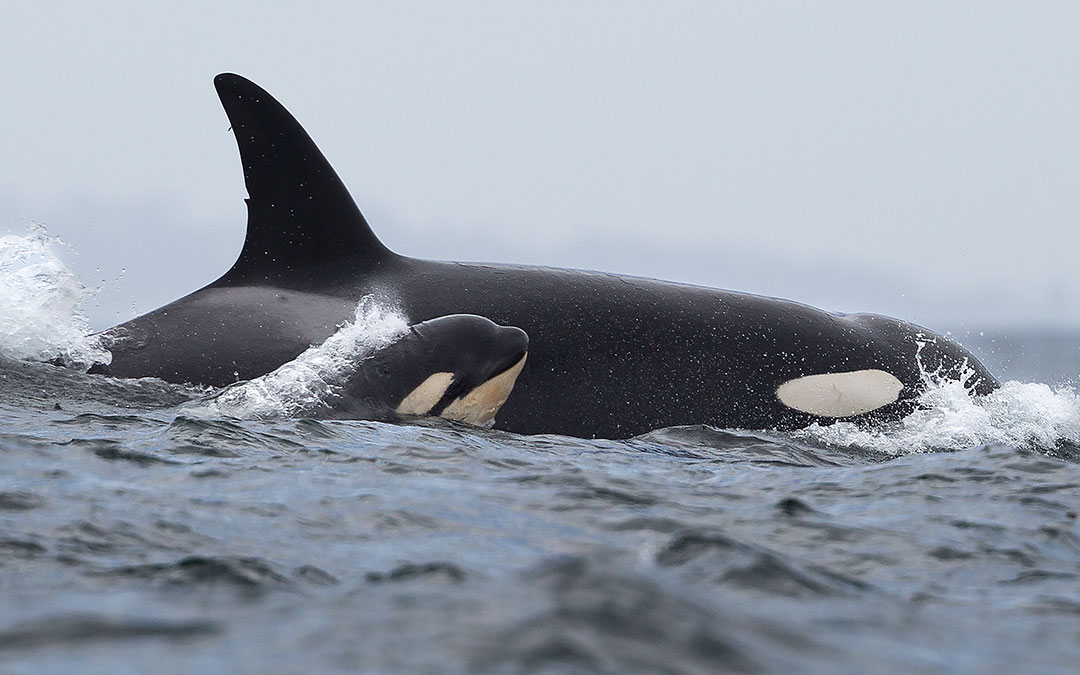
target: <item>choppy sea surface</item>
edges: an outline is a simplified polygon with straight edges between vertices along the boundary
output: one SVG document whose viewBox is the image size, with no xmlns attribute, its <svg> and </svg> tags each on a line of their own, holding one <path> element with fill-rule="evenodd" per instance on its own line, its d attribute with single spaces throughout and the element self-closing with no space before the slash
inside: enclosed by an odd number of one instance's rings
<svg viewBox="0 0 1080 675">
<path fill-rule="evenodd" d="M 663 429 L 626 441 L 596 441 L 554 436 L 525 436 L 434 422 L 412 425 L 302 419 L 303 406 L 346 360 L 376 348 L 402 326 L 391 311 L 363 305 L 337 341 L 283 372 L 225 396 L 150 380 L 120 380 L 84 375 L 79 366 L 100 357 L 79 310 L 87 291 L 52 254 L 44 232 L 0 238 L 0 669 L 4 672 L 546 672 L 555 673 L 702 672 L 1076 672 L 1080 665 L 1080 519 L 1080 333 L 983 331 L 963 339 L 1009 384 L 981 401 L 950 385 L 928 392 L 924 409 L 898 424 L 874 432 L 843 424 L 786 434 L 694 427 Z M 36 363 L 61 358 L 73 368 Z"/>
</svg>

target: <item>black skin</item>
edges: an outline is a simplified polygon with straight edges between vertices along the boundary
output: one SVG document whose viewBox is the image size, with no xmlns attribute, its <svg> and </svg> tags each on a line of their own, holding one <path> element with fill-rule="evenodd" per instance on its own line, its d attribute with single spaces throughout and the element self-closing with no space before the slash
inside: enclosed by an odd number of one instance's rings
<svg viewBox="0 0 1080 675">
<path fill-rule="evenodd" d="M 238 75 L 219 75 L 215 82 L 238 141 L 250 198 L 247 240 L 236 264 L 218 282 L 164 307 L 105 332 L 113 354 L 112 364 L 95 370 L 123 377 L 155 376 L 170 381 L 220 385 L 269 372 L 330 335 L 353 312 L 360 297 L 372 294 L 400 307 L 412 322 L 463 312 L 521 328 L 531 337 L 530 357 L 495 425 L 517 433 L 555 433 L 583 437 L 624 438 L 667 426 L 705 424 L 728 428 L 791 429 L 830 420 L 786 408 L 775 395 L 780 383 L 808 375 L 876 368 L 890 372 L 904 384 L 899 401 L 857 418 L 872 423 L 908 415 L 925 386 L 924 371 L 949 380 L 963 377 L 973 393 L 986 394 L 999 386 L 997 380 L 962 346 L 912 324 L 876 315 L 838 315 L 790 301 L 655 280 L 574 270 L 418 260 L 392 253 L 378 241 L 332 168 L 294 118 L 266 92 Z"/>
<path fill-rule="evenodd" d="M 527 354 L 528 336 L 516 327 L 498 326 L 484 317 L 469 315 L 452 315 L 433 319 L 411 326 L 408 333 L 390 345 L 375 352 L 361 361 L 334 398 L 329 399 L 311 414 L 317 417 L 390 421 L 400 421 L 396 409 L 409 393 L 435 373 L 449 372 L 455 376 L 441 400 L 437 402 L 428 414 L 436 417 L 447 405 L 518 363 Z"/>
</svg>

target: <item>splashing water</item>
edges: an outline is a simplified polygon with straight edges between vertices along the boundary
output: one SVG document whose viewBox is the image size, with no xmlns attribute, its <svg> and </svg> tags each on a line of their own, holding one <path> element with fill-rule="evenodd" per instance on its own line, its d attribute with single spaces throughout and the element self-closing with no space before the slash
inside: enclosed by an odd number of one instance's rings
<svg viewBox="0 0 1080 675">
<path fill-rule="evenodd" d="M 1009 381 L 985 396 L 973 395 L 977 379 L 976 370 L 966 363 L 960 371 L 951 375 L 941 369 L 930 369 L 922 358 L 923 348 L 937 339 L 919 336 L 916 357 L 925 387 L 914 412 L 892 424 L 870 427 L 848 422 L 825 425 L 815 424 L 793 433 L 794 437 L 844 448 L 857 448 L 893 456 L 959 449 L 992 444 L 1052 452 L 1061 441 L 1080 442 L 1080 395 L 1069 386 L 1051 387 L 1045 384 Z"/>
<path fill-rule="evenodd" d="M 825 426 L 816 424 L 794 433 L 795 437 L 841 447 L 858 447 L 895 456 L 944 450 L 952 450 L 988 444 L 1002 444 L 1014 447 L 1052 451 L 1060 441 L 1080 442 L 1080 396 L 1069 386 L 1051 387 L 1044 384 L 1010 381 L 986 396 L 971 396 L 961 381 L 934 380 L 919 399 L 920 407 L 906 417 L 892 424 L 874 428 L 865 428 L 848 421 Z"/>
<path fill-rule="evenodd" d="M 204 400 L 183 406 L 184 412 L 209 417 L 225 416 L 242 419 L 261 419 L 296 416 L 332 398 L 360 361 L 394 342 L 408 331 L 408 322 L 398 310 L 380 304 L 371 296 L 366 296 L 358 303 L 354 321 L 343 324 L 337 332 L 320 345 L 309 348 L 293 360 L 266 375 L 233 385 Z"/>
<path fill-rule="evenodd" d="M 60 238 L 48 235 L 44 226 L 31 223 L 25 236 L 11 235 L 0 237 L 0 355 L 12 359 L 45 361 L 58 360 L 70 367 L 86 370 L 95 362 L 110 363 L 111 356 L 90 333 L 88 319 L 80 307 L 97 291 L 86 288 L 75 274 L 56 255 L 56 246 L 68 247 Z"/>
</svg>

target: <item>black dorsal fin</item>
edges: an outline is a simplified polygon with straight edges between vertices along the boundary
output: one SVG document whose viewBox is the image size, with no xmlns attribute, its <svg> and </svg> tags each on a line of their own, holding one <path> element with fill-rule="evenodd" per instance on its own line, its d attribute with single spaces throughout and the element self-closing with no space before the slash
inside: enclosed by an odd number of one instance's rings
<svg viewBox="0 0 1080 675">
<path fill-rule="evenodd" d="M 241 76 L 225 73 L 215 77 L 215 86 L 238 143 L 248 195 L 248 219 L 245 243 L 236 264 L 217 282 L 226 284 L 256 281 L 268 281 L 305 286 L 314 266 L 345 262 L 358 271 L 393 255 L 375 236 L 341 180 L 307 133 L 291 114 L 262 88 Z"/>
</svg>

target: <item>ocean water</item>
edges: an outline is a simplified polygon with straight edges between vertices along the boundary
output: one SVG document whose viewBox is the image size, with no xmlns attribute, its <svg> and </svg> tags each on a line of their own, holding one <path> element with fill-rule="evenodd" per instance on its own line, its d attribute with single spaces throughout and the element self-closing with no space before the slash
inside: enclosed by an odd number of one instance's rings
<svg viewBox="0 0 1080 675">
<path fill-rule="evenodd" d="M 989 330 L 963 338 L 1009 384 L 977 402 L 953 385 L 928 391 L 922 411 L 876 432 L 841 424 L 786 434 L 694 427 L 663 429 L 623 442 L 517 435 L 432 421 L 416 425 L 302 419 L 305 402 L 328 394 L 336 369 L 391 339 L 403 324 L 391 309 L 364 304 L 335 340 L 269 377 L 222 394 L 149 380 L 118 380 L 82 374 L 84 365 L 101 356 L 78 309 L 89 294 L 51 252 L 56 243 L 39 231 L 0 240 L 0 672 L 411 672 L 582 673 L 829 672 L 1076 672 L 1080 667 L 1080 423 L 1080 333 Z M 59 359 L 70 369 L 35 362 Z"/>
</svg>

